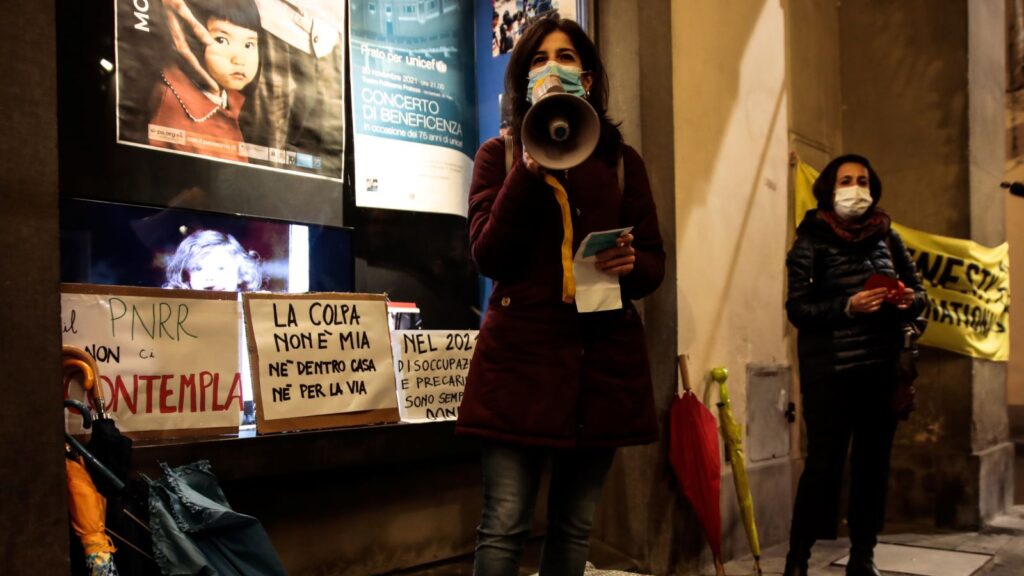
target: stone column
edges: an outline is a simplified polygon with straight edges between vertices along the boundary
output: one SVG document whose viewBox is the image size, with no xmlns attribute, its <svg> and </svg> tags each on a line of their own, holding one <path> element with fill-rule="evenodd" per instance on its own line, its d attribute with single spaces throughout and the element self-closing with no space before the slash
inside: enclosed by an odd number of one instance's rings
<svg viewBox="0 0 1024 576">
<path fill-rule="evenodd" d="M 4 301 L 0 331 L 0 355 L 5 393 L 0 409 L 0 441 L 3 445 L 0 487 L 0 557 L 7 571 L 40 574 L 68 574 L 69 566 L 66 484 L 64 477 L 61 394 L 58 259 L 57 75 L 55 2 L 15 0 L 4 6 L 4 18 L 0 22 L 0 76 L 3 80 L 0 97 L 0 206 L 0 300 Z"/>
<path fill-rule="evenodd" d="M 594 533 L 594 541 L 638 561 L 644 570 L 658 574 L 674 573 L 675 567 L 685 560 L 694 568 L 703 541 L 696 526 L 685 525 L 679 513 L 678 495 L 667 462 L 667 437 L 668 409 L 675 390 L 675 360 L 677 352 L 677 285 L 672 66 L 672 33 L 669 0 L 604 0 L 596 2 L 595 35 L 610 78 L 610 115 L 619 122 L 625 140 L 643 155 L 658 211 L 660 227 L 667 254 L 665 279 L 661 287 L 640 306 L 644 316 L 662 440 L 657 444 L 620 450 L 607 482 Z"/>
<path fill-rule="evenodd" d="M 647 1 L 603 0 L 599 5 L 598 38 L 612 75 L 613 115 L 626 121 L 624 132 L 633 145 L 639 143 L 651 176 L 669 257 L 669 270 L 664 286 L 644 304 L 660 419 L 666 433 L 669 407 L 676 390 L 675 359 L 680 351 L 691 355 L 691 374 L 697 391 L 703 391 L 711 366 L 726 365 L 731 369 L 730 387 L 736 419 L 749 425 L 749 390 L 763 390 L 764 378 L 748 378 L 754 366 L 787 376 L 784 311 L 781 307 L 786 229 L 786 144 L 785 19 L 779 2 Z M 710 559 L 704 537 L 689 504 L 683 500 L 666 458 L 671 443 L 664 433 L 660 444 L 622 450 L 608 483 L 594 538 L 640 561 L 640 568 L 655 574 L 691 573 Z M 763 543 L 784 540 L 788 526 L 790 475 L 789 453 L 747 464 Z M 723 550 L 726 557 L 748 553 L 727 463 L 722 477 Z M 788 447 L 788 433 L 779 410 L 782 444 Z"/>
</svg>

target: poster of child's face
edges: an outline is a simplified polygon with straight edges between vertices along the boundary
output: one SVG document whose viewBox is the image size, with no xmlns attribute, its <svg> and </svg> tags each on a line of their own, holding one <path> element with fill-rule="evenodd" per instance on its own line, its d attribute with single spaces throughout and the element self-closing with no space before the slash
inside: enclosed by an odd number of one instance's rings
<svg viewBox="0 0 1024 576">
<path fill-rule="evenodd" d="M 301 292 L 313 289 L 346 289 L 351 283 L 351 264 L 346 262 L 351 256 L 349 233 L 343 229 L 187 210 L 165 209 L 74 199 L 61 199 L 61 281 L 195 290 Z"/>
<path fill-rule="evenodd" d="M 201 158 L 338 180 L 342 179 L 345 128 L 344 59 L 345 3 L 334 0 L 151 0 L 146 4 L 134 0 L 114 0 L 117 79 L 117 142 Z"/>
<path fill-rule="evenodd" d="M 156 258 L 166 261 L 164 265 L 166 281 L 163 286 L 169 288 L 228 291 L 258 291 L 266 284 L 268 289 L 280 279 L 269 275 L 270 269 L 265 270 L 259 252 L 245 248 L 232 234 L 213 229 L 198 229 L 189 233 L 177 246 L 171 254 L 159 253 Z M 267 244 L 268 250 L 277 250 L 279 244 L 286 246 L 287 237 Z M 188 228 L 182 226 L 182 233 L 188 232 Z M 269 235 L 264 232 L 262 240 Z M 287 258 L 287 252 L 282 257 Z"/>
<path fill-rule="evenodd" d="M 492 29 L 492 56 L 496 57 L 503 54 L 509 53 L 531 23 L 543 18 L 563 18 L 575 20 L 576 16 L 575 4 L 573 0 L 493 0 Z"/>
</svg>

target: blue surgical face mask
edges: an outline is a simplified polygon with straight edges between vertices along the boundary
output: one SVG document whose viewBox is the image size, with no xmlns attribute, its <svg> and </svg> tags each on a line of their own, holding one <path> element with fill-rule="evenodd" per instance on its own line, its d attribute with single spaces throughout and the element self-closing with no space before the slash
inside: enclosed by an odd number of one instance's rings
<svg viewBox="0 0 1024 576">
<path fill-rule="evenodd" d="M 582 84 L 582 69 L 577 66 L 566 66 L 553 61 L 550 61 L 543 66 L 530 71 L 528 77 L 528 84 L 526 97 L 528 102 L 534 102 L 534 92 L 540 87 L 542 94 L 548 92 L 544 85 L 547 79 L 553 77 L 561 84 L 566 93 L 585 98 L 586 92 Z"/>
</svg>

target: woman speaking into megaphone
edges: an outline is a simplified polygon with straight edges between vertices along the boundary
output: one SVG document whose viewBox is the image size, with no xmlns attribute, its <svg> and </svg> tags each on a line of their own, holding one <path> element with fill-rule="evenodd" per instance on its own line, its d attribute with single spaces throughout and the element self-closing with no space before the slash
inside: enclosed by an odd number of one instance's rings
<svg viewBox="0 0 1024 576">
<path fill-rule="evenodd" d="M 496 281 L 471 363 L 456 432 L 482 439 L 483 513 L 478 527 L 474 575 L 517 575 L 520 556 L 528 535 L 543 468 L 550 462 L 551 480 L 547 510 L 548 526 L 540 567 L 541 576 L 583 575 L 594 512 L 616 447 L 654 442 L 658 434 L 643 325 L 632 301 L 652 293 L 663 280 L 665 255 L 645 166 L 637 151 L 622 142 L 621 132 L 607 117 L 608 81 L 594 45 L 577 23 L 548 18 L 534 23 L 514 47 L 506 72 L 504 100 L 510 119 L 507 137 L 488 140 L 477 152 L 468 205 L 471 254 L 480 272 Z M 576 153 L 570 167 L 558 165 Z"/>
</svg>

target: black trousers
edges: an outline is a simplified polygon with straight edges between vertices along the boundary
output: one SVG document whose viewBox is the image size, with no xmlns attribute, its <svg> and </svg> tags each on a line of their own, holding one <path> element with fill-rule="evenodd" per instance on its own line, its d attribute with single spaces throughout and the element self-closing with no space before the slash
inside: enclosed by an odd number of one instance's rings
<svg viewBox="0 0 1024 576">
<path fill-rule="evenodd" d="M 805 467 L 799 482 L 790 534 L 790 550 L 795 560 L 807 559 L 814 542 L 819 539 L 833 539 L 837 537 L 842 480 L 847 453 L 849 448 L 851 469 L 848 520 L 851 543 L 854 549 L 872 549 L 884 525 L 891 452 L 897 421 L 891 410 L 890 402 L 894 388 L 893 370 L 887 367 L 872 367 L 852 370 L 824 380 L 803 383 L 803 411 L 806 427 L 808 450 Z"/>
</svg>

